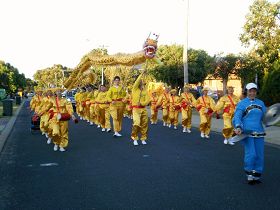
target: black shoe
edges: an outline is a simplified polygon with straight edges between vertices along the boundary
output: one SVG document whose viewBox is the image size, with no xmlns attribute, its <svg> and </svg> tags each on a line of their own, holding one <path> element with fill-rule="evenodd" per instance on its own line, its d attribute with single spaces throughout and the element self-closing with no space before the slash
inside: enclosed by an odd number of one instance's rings
<svg viewBox="0 0 280 210">
<path fill-rule="evenodd" d="M 263 182 L 260 180 L 254 180 L 255 182 L 255 184 L 261 184 Z"/>
<path fill-rule="evenodd" d="M 249 180 L 246 182 L 250 185 L 255 185 L 256 184 L 255 180 Z"/>
</svg>

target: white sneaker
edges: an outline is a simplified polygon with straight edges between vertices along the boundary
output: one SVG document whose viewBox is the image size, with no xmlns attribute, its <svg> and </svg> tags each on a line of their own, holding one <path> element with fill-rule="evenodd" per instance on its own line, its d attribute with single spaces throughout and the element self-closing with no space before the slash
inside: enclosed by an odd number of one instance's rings
<svg viewBox="0 0 280 210">
<path fill-rule="evenodd" d="M 133 143 L 136 147 L 138 144 L 137 140 L 134 140 Z"/>
<path fill-rule="evenodd" d="M 164 121 L 163 124 L 164 128 L 166 125 L 166 123 Z"/>
<path fill-rule="evenodd" d="M 117 132 L 116 132 L 115 131 L 114 136 L 119 137 L 123 136 L 119 133 Z"/>
<path fill-rule="evenodd" d="M 186 131 L 187 129 L 187 133 L 191 133 L 191 130 L 187 128 Z"/>
<path fill-rule="evenodd" d="M 48 144 L 50 144 L 52 140 L 50 139 L 52 138 L 48 138 L 47 143 Z"/>
<path fill-rule="evenodd" d="M 105 132 L 106 129 L 104 128 L 102 128 L 102 132 Z"/>
<path fill-rule="evenodd" d="M 186 133 L 187 131 L 187 129 L 185 128 L 183 128 L 183 133 Z"/>
<path fill-rule="evenodd" d="M 203 133 L 201 133 L 201 138 L 205 138 L 205 134 Z"/>
<path fill-rule="evenodd" d="M 177 130 L 177 126 L 174 126 L 174 129 Z"/>
<path fill-rule="evenodd" d="M 42 135 L 45 135 L 45 132 L 42 132 Z"/>
<path fill-rule="evenodd" d="M 97 128 L 100 128 L 102 126 L 98 125 Z"/>
<path fill-rule="evenodd" d="M 67 151 L 62 147 L 60 147 L 59 151 L 62 152 Z"/>
<path fill-rule="evenodd" d="M 141 141 L 143 145 L 146 145 L 148 143 L 144 140 Z"/>
<path fill-rule="evenodd" d="M 107 128 L 106 132 L 110 132 L 112 130 L 109 128 Z"/>
<path fill-rule="evenodd" d="M 224 139 L 224 144 L 228 144 L 229 143 L 228 139 Z"/>
<path fill-rule="evenodd" d="M 210 136 L 205 134 L 205 138 L 209 139 L 210 137 Z"/>
<path fill-rule="evenodd" d="M 83 120 L 82 116 L 81 118 L 80 116 L 80 120 Z"/>
<path fill-rule="evenodd" d="M 57 151 L 58 149 L 58 145 L 55 144 L 53 149 L 55 150 L 53 151 Z"/>
<path fill-rule="evenodd" d="M 90 122 L 91 127 L 93 124 L 94 126 L 93 122 Z"/>
<path fill-rule="evenodd" d="M 45 137 L 48 138 L 49 138 L 47 133 L 46 135 L 45 133 Z"/>
<path fill-rule="evenodd" d="M 247 175 L 247 181 L 253 181 L 254 179 L 253 175 Z"/>
<path fill-rule="evenodd" d="M 228 144 L 231 145 L 235 145 L 235 143 L 230 141 L 228 141 Z"/>
<path fill-rule="evenodd" d="M 171 128 L 171 124 L 168 124 L 168 127 Z"/>
<path fill-rule="evenodd" d="M 90 123 L 89 119 L 88 121 L 87 119 L 87 123 Z"/>
</svg>

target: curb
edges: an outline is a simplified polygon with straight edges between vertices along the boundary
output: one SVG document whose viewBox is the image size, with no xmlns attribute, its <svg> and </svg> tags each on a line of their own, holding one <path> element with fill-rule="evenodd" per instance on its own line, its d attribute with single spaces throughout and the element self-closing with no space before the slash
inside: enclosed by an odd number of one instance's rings
<svg viewBox="0 0 280 210">
<path fill-rule="evenodd" d="M 265 138 L 265 142 L 267 145 L 274 146 L 278 148 L 280 147 L 280 139 L 277 137 L 280 136 L 280 129 L 277 128 L 279 127 L 273 126 L 269 127 L 267 127 L 265 128 L 267 135 Z M 222 134 L 222 131 L 223 127 L 221 127 L 221 124 L 223 124 L 223 120 L 221 118 L 220 120 L 215 122 L 213 118 L 211 128 L 211 132 Z M 192 127 L 200 129 L 199 128 L 200 124 L 199 125 L 200 120 L 198 115 L 195 115 L 195 117 L 193 113 Z M 157 118 L 161 121 L 162 117 L 160 113 Z M 179 125 L 181 125 L 180 115 L 179 113 Z M 148 107 L 148 115 L 150 118 L 150 112 Z M 196 120 L 193 119 L 196 118 Z M 214 124 L 217 123 L 219 124 Z"/>
<path fill-rule="evenodd" d="M 15 111 L 15 115 L 13 115 L 4 129 L 0 136 L 0 155 L 1 153 L 3 148 L 6 142 L 6 141 L 10 135 L 11 132 L 14 126 L 14 125 L 19 113 L 26 101 L 27 100 L 23 100 L 21 104 L 18 108 L 16 112 Z"/>
</svg>

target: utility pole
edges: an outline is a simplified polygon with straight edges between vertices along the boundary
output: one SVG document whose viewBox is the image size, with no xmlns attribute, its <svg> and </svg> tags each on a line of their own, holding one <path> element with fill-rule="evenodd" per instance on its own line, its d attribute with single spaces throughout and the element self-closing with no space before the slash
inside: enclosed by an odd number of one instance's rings
<svg viewBox="0 0 280 210">
<path fill-rule="evenodd" d="M 104 68 L 102 65 L 102 70 L 101 74 L 102 72 L 101 79 L 101 84 L 104 85 Z M 105 49 L 110 46 L 100 45 L 102 46 L 98 46 L 100 47 L 102 51 L 102 55 L 104 55 L 104 49 Z"/>
<path fill-rule="evenodd" d="M 189 0 L 186 0 L 186 24 L 184 28 L 186 28 L 186 35 L 184 44 L 183 55 L 184 74 L 184 84 L 188 84 L 189 82 L 188 65 L 188 51 L 187 53 L 188 47 L 188 28 L 189 12 Z M 184 2 L 185 4 L 185 1 Z"/>
</svg>

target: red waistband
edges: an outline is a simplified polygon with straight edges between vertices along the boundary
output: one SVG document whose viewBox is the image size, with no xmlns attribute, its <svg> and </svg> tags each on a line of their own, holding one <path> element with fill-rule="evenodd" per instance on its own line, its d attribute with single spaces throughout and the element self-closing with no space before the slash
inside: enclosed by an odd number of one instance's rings
<svg viewBox="0 0 280 210">
<path fill-rule="evenodd" d="M 108 102 L 103 102 L 105 103 L 98 102 L 94 102 L 97 104 L 111 104 Z"/>
<path fill-rule="evenodd" d="M 121 98 L 112 100 L 113 101 L 122 101 L 123 99 L 124 98 Z"/>
<path fill-rule="evenodd" d="M 145 108 L 145 106 L 132 106 L 132 108 Z"/>
</svg>

